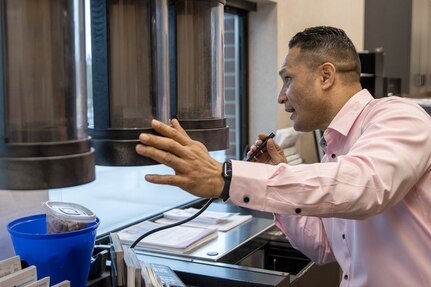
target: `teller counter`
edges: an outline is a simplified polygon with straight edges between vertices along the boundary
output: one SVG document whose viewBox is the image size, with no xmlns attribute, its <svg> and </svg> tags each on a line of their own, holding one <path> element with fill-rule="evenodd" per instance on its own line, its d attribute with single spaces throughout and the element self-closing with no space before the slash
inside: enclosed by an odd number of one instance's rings
<svg viewBox="0 0 431 287">
<path fill-rule="evenodd" d="M 170 266 L 188 286 L 216 287 L 231 286 L 339 286 L 339 269 L 337 264 L 319 267 L 315 265 L 301 253 L 294 249 L 279 230 L 274 226 L 272 214 L 254 211 L 215 200 L 208 208 L 214 211 L 236 212 L 245 215 L 253 215 L 252 220 L 244 223 L 226 232 L 219 232 L 218 237 L 210 241 L 188 254 L 183 255 L 135 250 L 139 257 L 149 263 L 160 263 Z M 103 250 L 109 243 L 109 233 L 119 231 L 146 220 L 154 220 L 163 216 L 164 212 L 175 208 L 202 207 L 206 201 L 191 195 L 175 187 L 147 184 L 143 179 L 145 175 L 151 173 L 168 174 L 170 170 L 162 165 L 146 167 L 96 167 L 97 180 L 86 185 L 53 190 L 48 193 L 51 200 L 74 202 L 85 206 L 97 214 L 101 221 L 98 231 L 96 244 Z M 89 286 L 111 286 L 111 280 L 107 271 L 102 276 L 90 281 Z M 101 251 L 96 247 L 95 254 Z"/>
<path fill-rule="evenodd" d="M 204 287 L 239 286 L 321 286 L 330 287 L 339 285 L 339 268 L 337 264 L 331 264 L 324 266 L 317 266 L 301 253 L 293 248 L 283 235 L 273 223 L 273 214 L 258 212 L 217 201 L 210 205 L 209 210 L 231 212 L 237 212 L 244 215 L 252 214 L 253 219 L 225 232 L 220 232 L 217 238 L 212 240 L 188 254 L 175 254 L 145 251 L 135 248 L 138 258 L 148 263 L 157 263 L 170 266 L 184 282 L 188 286 Z M 200 208 L 204 202 L 195 202 L 190 207 Z"/>
</svg>

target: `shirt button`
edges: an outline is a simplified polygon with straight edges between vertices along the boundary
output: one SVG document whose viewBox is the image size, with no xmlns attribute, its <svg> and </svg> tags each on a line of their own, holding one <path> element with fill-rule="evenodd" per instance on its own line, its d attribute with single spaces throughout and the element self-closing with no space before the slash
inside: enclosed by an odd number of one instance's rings
<svg viewBox="0 0 431 287">
<path fill-rule="evenodd" d="M 345 239 L 345 234 L 342 234 L 342 238 Z"/>
<path fill-rule="evenodd" d="M 244 202 L 247 203 L 250 201 L 250 200 L 248 196 L 244 196 L 243 199 Z"/>
<path fill-rule="evenodd" d="M 346 273 L 344 276 L 345 281 L 346 280 L 348 279 L 348 275 Z"/>
<path fill-rule="evenodd" d="M 302 212 L 301 208 L 296 208 L 295 211 L 296 214 L 300 214 Z"/>
<path fill-rule="evenodd" d="M 336 155 L 335 154 L 331 154 L 331 158 L 334 158 L 332 159 L 336 158 Z"/>
</svg>

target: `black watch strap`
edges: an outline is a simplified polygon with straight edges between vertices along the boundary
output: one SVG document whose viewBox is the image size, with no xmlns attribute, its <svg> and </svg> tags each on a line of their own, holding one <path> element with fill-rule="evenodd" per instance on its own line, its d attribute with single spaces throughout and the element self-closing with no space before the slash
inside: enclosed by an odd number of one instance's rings
<svg viewBox="0 0 431 287">
<path fill-rule="evenodd" d="M 221 193 L 219 198 L 225 201 L 229 199 L 229 193 L 231 181 L 232 173 L 232 164 L 230 160 L 223 162 L 223 164 L 222 175 L 224 179 L 224 185 L 222 193 Z"/>
</svg>

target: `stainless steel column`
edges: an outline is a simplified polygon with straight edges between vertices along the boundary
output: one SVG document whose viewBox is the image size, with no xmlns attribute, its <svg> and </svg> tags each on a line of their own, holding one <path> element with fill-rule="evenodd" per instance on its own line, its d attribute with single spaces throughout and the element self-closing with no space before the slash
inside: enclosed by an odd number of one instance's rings
<svg viewBox="0 0 431 287">
<path fill-rule="evenodd" d="M 140 133 L 154 133 L 150 124 L 151 120 L 155 118 L 167 123 L 170 116 L 169 111 L 169 78 L 168 55 L 168 29 L 167 0 L 92 0 L 91 4 L 93 92 L 90 123 L 90 133 L 92 137 L 92 143 L 96 150 L 96 161 L 97 165 L 122 166 L 130 166 L 156 164 L 153 160 L 139 156 L 135 153 L 135 147 Z"/>
<path fill-rule="evenodd" d="M 213 0 L 175 0 L 176 27 L 175 31 L 176 49 L 176 97 L 177 109 L 176 114 L 181 124 L 193 138 L 203 142 L 209 150 L 216 150 L 227 149 L 229 145 L 228 138 L 228 129 L 224 115 L 224 44 L 223 40 L 224 34 L 224 7 L 225 1 Z"/>
<path fill-rule="evenodd" d="M 0 7 L 0 106 L 0 189 L 43 189 L 68 186 L 86 183 L 94 179 L 94 156 L 87 133 L 86 100 L 86 82 L 84 32 L 84 0 L 0 0 Z"/>
</svg>

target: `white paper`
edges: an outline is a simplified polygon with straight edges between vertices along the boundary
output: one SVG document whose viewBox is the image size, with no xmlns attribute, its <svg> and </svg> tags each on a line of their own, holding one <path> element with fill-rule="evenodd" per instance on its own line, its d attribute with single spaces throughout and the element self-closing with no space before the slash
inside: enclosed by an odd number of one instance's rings
<svg viewBox="0 0 431 287">
<path fill-rule="evenodd" d="M 183 226 L 190 226 L 204 228 L 214 228 L 218 230 L 223 232 L 228 231 L 241 224 L 251 220 L 253 216 L 249 215 L 241 215 L 237 214 L 232 216 L 228 219 L 216 224 L 208 224 L 191 221 L 184 223 Z M 163 217 L 156 220 L 154 221 L 157 223 L 168 225 L 168 224 L 172 224 L 177 222 L 179 221 L 168 219 Z"/>
<path fill-rule="evenodd" d="M 196 222 L 207 224 L 217 224 L 227 220 L 238 213 L 234 213 L 220 212 L 206 210 L 196 218 L 191 221 Z M 168 219 L 179 221 L 189 218 L 201 210 L 194 208 L 188 208 L 186 209 L 172 209 L 164 213 L 163 212 L 163 216 Z"/>
<path fill-rule="evenodd" d="M 165 248 L 171 250 L 184 251 L 194 244 L 198 243 L 200 239 L 204 239 L 213 234 L 212 238 L 217 236 L 217 230 L 213 228 L 199 228 L 183 226 L 176 226 L 171 228 L 162 230 L 152 234 L 142 239 L 138 245 L 142 247 L 145 247 L 161 249 Z M 120 231 L 118 234 L 122 242 L 129 245 L 133 243 L 138 237 L 152 229 L 163 226 L 163 225 L 147 221 L 145 221 Z"/>
</svg>

